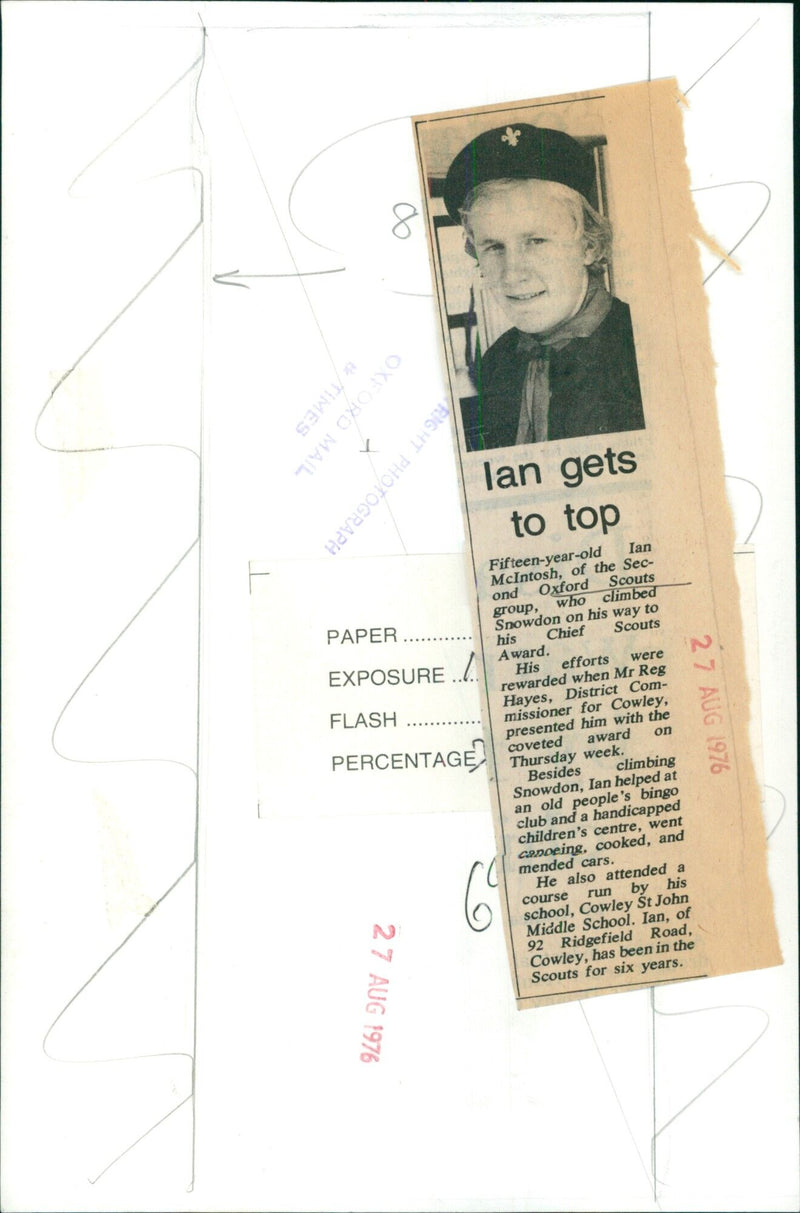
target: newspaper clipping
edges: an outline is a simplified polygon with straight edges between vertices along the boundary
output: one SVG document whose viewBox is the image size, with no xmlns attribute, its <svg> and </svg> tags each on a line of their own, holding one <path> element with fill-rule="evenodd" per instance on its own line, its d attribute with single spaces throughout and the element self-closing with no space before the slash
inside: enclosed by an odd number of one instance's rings
<svg viewBox="0 0 800 1213">
<path fill-rule="evenodd" d="M 440 324 L 451 395 L 474 603 L 475 642 L 483 663 L 482 706 L 512 980 L 519 1008 L 779 964 L 758 788 L 748 746 L 749 705 L 730 515 L 725 496 L 707 317 L 683 144 L 680 96 L 672 80 L 414 118 Z"/>
</svg>

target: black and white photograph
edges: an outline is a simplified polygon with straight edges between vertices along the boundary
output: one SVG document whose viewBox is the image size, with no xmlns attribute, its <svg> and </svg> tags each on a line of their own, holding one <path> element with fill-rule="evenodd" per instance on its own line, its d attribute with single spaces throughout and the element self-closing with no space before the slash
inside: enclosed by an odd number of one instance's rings
<svg viewBox="0 0 800 1213">
<path fill-rule="evenodd" d="M 607 180 L 609 155 L 597 108 L 591 101 L 477 115 L 481 127 L 453 154 L 454 137 L 465 130 L 464 119 L 433 121 L 426 126 L 426 160 L 436 168 L 427 181 L 445 298 L 448 329 L 466 450 L 471 451 L 644 429 L 645 424 L 630 309 L 614 292 L 612 219 L 609 214 Z"/>
</svg>

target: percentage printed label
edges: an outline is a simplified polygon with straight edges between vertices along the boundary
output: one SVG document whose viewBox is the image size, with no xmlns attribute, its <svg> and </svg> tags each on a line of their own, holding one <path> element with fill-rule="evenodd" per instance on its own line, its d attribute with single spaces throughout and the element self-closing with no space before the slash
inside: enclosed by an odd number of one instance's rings
<svg viewBox="0 0 800 1213">
<path fill-rule="evenodd" d="M 369 977 L 368 994 L 365 1010 L 367 1014 L 385 1016 L 388 992 L 389 978 L 378 973 L 370 972 Z M 360 1059 L 363 1063 L 379 1062 L 380 1058 L 384 1027 L 382 1022 L 373 1021 L 373 1023 L 364 1025 L 362 1036 Z M 386 929 L 375 923 L 372 929 L 372 941 L 392 940 L 396 933 L 396 927 L 390 924 Z M 394 950 L 391 946 L 384 952 L 373 946 L 370 954 L 389 966 L 392 960 Z"/>
<path fill-rule="evenodd" d="M 703 724 L 706 728 L 717 728 L 723 724 L 723 707 L 719 687 L 701 684 L 698 688 Z M 731 769 L 727 739 L 720 734 L 706 735 L 705 743 L 711 773 L 715 775 Z M 694 660 L 694 669 L 708 673 L 716 674 L 716 658 L 710 654 L 715 645 L 712 636 L 706 635 L 701 638 L 690 638 L 691 652 L 700 656 L 703 660 Z"/>
</svg>

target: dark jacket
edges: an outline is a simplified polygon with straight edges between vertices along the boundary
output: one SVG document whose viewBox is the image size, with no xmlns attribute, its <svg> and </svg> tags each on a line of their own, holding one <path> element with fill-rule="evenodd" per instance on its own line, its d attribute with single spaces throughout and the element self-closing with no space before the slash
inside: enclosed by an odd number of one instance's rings
<svg viewBox="0 0 800 1213">
<path fill-rule="evenodd" d="M 637 430 L 645 428 L 629 307 L 614 297 L 609 314 L 589 337 L 576 337 L 560 350 L 551 349 L 549 359 L 550 405 L 548 423 L 548 440 Z M 478 450 L 515 445 L 528 360 L 516 353 L 521 332 L 513 328 L 502 335 L 483 356 L 477 351 L 474 380 L 478 395 L 461 401 L 461 406 L 467 450 Z"/>
</svg>

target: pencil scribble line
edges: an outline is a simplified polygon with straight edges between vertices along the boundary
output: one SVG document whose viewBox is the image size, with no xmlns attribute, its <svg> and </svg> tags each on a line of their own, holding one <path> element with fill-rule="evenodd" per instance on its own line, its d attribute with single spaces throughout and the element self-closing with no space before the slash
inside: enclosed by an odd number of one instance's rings
<svg viewBox="0 0 800 1213">
<path fill-rule="evenodd" d="M 766 836 L 768 841 L 775 832 L 780 824 L 786 812 L 787 804 L 786 796 L 780 789 L 772 785 L 763 784 L 764 789 L 772 790 L 777 793 L 781 800 L 781 811 L 776 821 Z"/>
<path fill-rule="evenodd" d="M 767 198 L 761 210 L 754 220 L 732 247 L 726 252 L 726 257 L 730 258 L 760 221 L 771 202 L 771 191 L 768 185 L 764 182 L 753 180 L 743 180 L 701 187 L 694 187 L 691 192 L 702 192 L 717 189 L 722 189 L 745 185 L 756 185 L 767 191 Z M 721 259 L 713 270 L 703 280 L 703 286 L 709 281 L 726 262 Z"/>
<path fill-rule="evenodd" d="M 199 774 L 201 754 L 201 708 L 200 697 L 202 662 L 202 621 L 201 617 L 203 574 L 204 463 L 200 458 L 198 467 L 197 516 L 198 559 L 196 585 L 195 731 L 195 763 L 198 774 L 195 783 L 193 859 L 195 869 L 192 935 L 193 965 L 191 988 L 191 1026 L 192 1042 L 190 1092 L 191 1100 L 191 1124 L 188 1192 L 193 1192 L 196 1173 L 197 1133 L 196 1092 L 197 1088 L 198 998 L 199 882 L 199 837 L 200 811 Z M 199 410 L 199 442 L 202 450 L 205 418 L 204 388 L 206 375 L 205 354 L 205 340 L 208 311 L 208 291 L 205 276 L 210 260 L 209 234 L 204 228 L 202 310 L 202 329 L 200 349 Z M 205 136 L 199 112 L 199 91 L 206 64 L 207 31 L 202 18 L 198 12 L 203 39 L 200 65 L 193 100 L 193 114 L 201 136 L 200 159 L 203 164 Z M 203 177 L 201 188 L 204 193 L 206 183 Z"/>
<path fill-rule="evenodd" d="M 669 1018 L 691 1015 L 701 1015 L 715 1011 L 738 1010 L 754 1011 L 763 1016 L 765 1021 L 761 1029 L 749 1044 L 738 1054 L 716 1075 L 663 1124 L 656 1131 L 653 1138 L 657 1138 L 689 1108 L 701 1098 L 704 1094 L 730 1071 L 761 1039 L 770 1025 L 770 1015 L 762 1008 L 744 1004 L 731 1004 L 674 1012 L 665 1012 L 656 1008 L 653 1000 L 654 1015 Z"/>
<path fill-rule="evenodd" d="M 643 1170 L 647 1178 L 648 1186 L 652 1184 L 652 1176 L 641 1154 L 612 1076 L 598 1041 L 595 1035 L 585 1009 L 584 1000 L 578 1000 L 581 1011 L 611 1088 L 615 1099 Z M 654 1199 L 657 1206 L 661 1208 L 654 1190 Z"/>
<path fill-rule="evenodd" d="M 131 123 L 119 133 L 83 167 L 70 184 L 67 190 L 68 195 L 72 197 L 72 192 L 77 182 L 105 155 L 119 142 L 125 138 L 127 134 L 165 100 L 167 96 L 185 80 L 198 65 L 202 66 L 205 55 L 205 47 L 201 53 L 175 81 Z"/>
<path fill-rule="evenodd" d="M 43 441 L 39 435 L 39 427 L 45 413 L 59 390 L 89 354 L 121 319 L 167 268 L 200 229 L 204 220 L 203 191 L 201 187 L 200 214 L 198 220 L 174 250 L 87 346 L 73 363 L 57 380 L 38 415 L 34 427 L 34 435 L 36 440 L 44 449 L 58 453 L 93 453 L 101 451 L 130 449 L 123 445 L 70 448 L 54 447 Z M 136 448 L 151 446 L 177 447 L 181 444 L 159 443 L 148 444 L 140 443 L 129 445 Z M 184 170 L 198 173 L 202 184 L 203 180 L 202 172 L 197 168 Z M 192 448 L 182 447 L 189 450 L 199 459 L 199 453 Z"/>
<path fill-rule="evenodd" d="M 295 178 L 290 188 L 287 201 L 287 208 L 290 220 L 296 231 L 306 239 L 326 251 L 335 252 L 342 252 L 316 240 L 300 227 L 295 217 L 293 209 L 293 195 L 302 177 L 311 165 L 320 157 L 343 141 L 376 127 L 396 122 L 405 122 L 410 121 L 409 115 L 401 115 L 371 123 L 340 136 L 317 152 L 301 169 Z M 432 292 L 419 292 L 399 290 L 391 287 L 387 287 L 390 293 L 412 297 L 433 298 Z"/>
<path fill-rule="evenodd" d="M 44 1054 L 54 1060 L 67 1061 L 54 1057 L 48 1050 L 48 1040 L 57 1024 L 114 957 L 121 951 L 155 911 L 178 886 L 189 872 L 196 868 L 198 823 L 197 771 L 188 764 L 172 759 L 86 759 L 72 758 L 58 750 L 56 734 L 64 715 L 91 675 L 160 591 L 199 542 L 200 532 L 197 536 L 173 567 L 146 599 L 77 685 L 59 713 L 51 733 L 51 745 L 55 753 L 64 760 L 76 762 L 169 762 L 190 770 L 195 781 L 193 858 L 187 867 L 147 911 L 136 925 L 84 982 L 52 1022 L 42 1041 Z M 56 382 L 39 412 L 34 425 L 34 438 L 43 449 L 57 453 L 83 454 L 136 449 L 169 449 L 184 450 L 193 455 L 202 468 L 199 451 L 179 443 L 143 443 L 99 445 L 94 447 L 53 447 L 39 437 L 40 423 L 58 391 L 90 353 L 165 271 L 204 224 L 205 180 L 202 170 L 194 165 L 185 165 L 156 174 L 146 180 L 187 172 L 199 178 L 199 207 L 197 219 L 169 255 L 83 350 L 78 357 Z M 203 133 L 197 106 L 197 95 L 205 60 L 206 32 L 201 22 L 203 41 L 201 53 L 158 98 L 84 166 L 68 187 L 68 196 L 72 196 L 76 184 L 111 148 L 121 140 L 199 67 L 193 95 L 195 120 Z M 194 1110 L 195 1075 L 195 1055 L 177 1051 L 115 1058 L 68 1059 L 85 1062 L 129 1061 L 165 1057 L 185 1057 L 191 1062 L 191 1087 L 189 1095 L 108 1163 L 99 1174 L 87 1182 L 94 1184 L 117 1162 L 185 1103 L 192 1101 L 191 1189 L 193 1184 L 196 1129 Z M 196 1040 L 197 950 L 195 937 L 193 985 L 194 1034 Z M 199 714 L 196 728 L 199 745 Z"/>
<path fill-rule="evenodd" d="M 202 39 L 201 51 L 198 57 L 199 67 L 196 78 L 192 102 L 193 115 L 198 127 L 202 140 L 206 137 L 200 116 L 199 107 L 199 90 L 205 66 L 206 54 L 206 45 L 208 34 L 201 14 L 197 12 L 197 17 L 200 27 Z"/>
<path fill-rule="evenodd" d="M 754 522 L 743 543 L 748 544 L 757 527 L 760 520 L 763 509 L 763 496 L 758 485 L 748 478 L 726 473 L 724 479 L 735 479 L 752 486 L 758 495 L 759 503 L 757 514 Z"/>
<path fill-rule="evenodd" d="M 652 42 L 651 35 L 652 13 L 648 8 L 647 17 L 647 78 L 649 83 L 652 79 L 651 70 L 651 61 L 652 57 L 651 53 L 652 49 L 651 40 Z"/>
<path fill-rule="evenodd" d="M 365 441 L 357 416 L 352 413 L 352 405 L 331 350 L 326 338 L 303 277 L 299 275 L 297 263 L 289 239 L 279 216 L 268 185 L 242 119 L 221 65 L 217 59 L 217 67 L 227 92 L 231 107 L 248 150 L 274 220 L 279 231 L 290 260 L 298 274 L 298 278 L 313 322 L 337 383 L 343 394 L 345 401 L 351 410 L 353 424 L 361 444 Z M 383 502 L 404 553 L 408 555 L 408 550 L 388 499 L 384 497 Z M 378 473 L 370 453 L 368 459 L 373 475 L 378 479 Z M 370 126 L 380 125 L 383 123 L 374 123 Z M 291 189 L 288 202 L 291 202 Z M 383 120 L 392 121 L 397 119 Z"/>
<path fill-rule="evenodd" d="M 63 718 L 72 703 L 83 687 L 107 656 L 151 603 L 199 543 L 199 538 L 195 538 L 187 549 L 129 619 L 125 625 L 105 648 L 76 686 L 59 713 L 51 733 L 51 745 L 56 754 L 67 761 L 78 762 L 92 762 L 103 763 L 104 759 L 86 759 L 74 758 L 60 750 L 56 742 L 56 733 Z M 197 771 L 187 764 L 174 759 L 161 759 L 188 768 L 196 778 Z M 138 762 L 147 760 L 137 758 L 133 759 L 116 759 L 110 761 L 123 762 Z"/>
<path fill-rule="evenodd" d="M 93 1178 L 88 1179 L 89 1184 L 94 1184 L 117 1162 L 127 1154 L 147 1136 L 162 1124 L 180 1108 L 186 1103 L 193 1099 L 193 1093 L 190 1093 L 174 1107 L 134 1141 L 112 1160 Z"/>
<path fill-rule="evenodd" d="M 299 271 L 288 273 L 241 273 L 238 269 L 224 273 L 213 274 L 213 280 L 216 284 L 237 286 L 250 289 L 246 284 L 238 279 L 290 279 L 325 275 L 344 272 L 347 267 L 343 266 L 329 269 L 306 271 Z"/>
<path fill-rule="evenodd" d="M 760 19 L 756 19 L 751 26 L 747 29 L 715 60 L 712 63 L 689 87 L 683 90 L 683 95 L 687 96 L 690 91 L 718 64 L 724 59 L 745 36 L 759 23 Z"/>
<path fill-rule="evenodd" d="M 335 252 L 341 252 L 316 240 L 301 228 L 295 218 L 293 210 L 293 200 L 294 192 L 302 177 L 311 165 L 328 151 L 345 140 L 371 129 L 394 122 L 410 120 L 406 116 L 385 119 L 370 123 L 340 136 L 314 154 L 308 162 L 303 166 L 291 185 L 287 200 L 287 209 L 291 223 L 299 234 L 312 243 L 326 251 Z"/>
<path fill-rule="evenodd" d="M 146 1058 L 176 1056 L 191 1057 L 191 1055 L 181 1051 L 136 1055 L 125 1057 L 103 1058 L 61 1058 L 51 1053 L 48 1048 L 48 1040 L 58 1023 L 69 1009 L 129 941 L 141 928 L 153 913 L 177 887 L 196 865 L 193 859 L 185 869 L 148 910 L 140 920 L 82 984 L 61 1010 L 52 1022 L 43 1039 L 42 1046 L 43 1051 L 51 1060 L 77 1062 L 101 1062 L 131 1060 L 141 1060 Z"/>
</svg>

